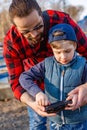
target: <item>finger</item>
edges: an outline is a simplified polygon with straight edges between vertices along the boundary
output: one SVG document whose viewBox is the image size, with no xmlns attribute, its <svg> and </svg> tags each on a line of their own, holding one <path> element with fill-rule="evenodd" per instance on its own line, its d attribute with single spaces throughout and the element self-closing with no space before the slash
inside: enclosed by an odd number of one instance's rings
<svg viewBox="0 0 87 130">
<path fill-rule="evenodd" d="M 49 114 L 46 112 L 45 111 L 45 107 L 40 106 L 42 107 L 40 107 L 39 105 L 37 113 L 42 116 L 44 117 L 55 116 L 56 116 L 56 113 L 53 113 Z M 43 112 L 43 110 L 44 110 L 44 111 Z"/>
<path fill-rule="evenodd" d="M 37 105 L 38 110 L 45 112 L 45 107 L 41 105 Z"/>
<path fill-rule="evenodd" d="M 72 110 L 72 106 L 68 106 L 64 108 L 66 109 L 64 110 Z"/>
<path fill-rule="evenodd" d="M 72 95 L 67 95 L 69 96 L 65 99 L 68 100 L 72 100 Z"/>
<path fill-rule="evenodd" d="M 73 94 L 71 95 L 66 99 L 71 100 L 72 100 L 72 103 L 68 104 L 65 109 L 66 110 L 75 110 L 76 108 L 78 98 L 78 94 Z"/>
<path fill-rule="evenodd" d="M 38 100 L 37 99 L 37 104 L 41 106 L 43 105 L 41 104 L 44 104 L 42 99 Z"/>
<path fill-rule="evenodd" d="M 69 92 L 68 95 L 74 94 L 78 93 L 79 88 L 78 87 L 74 89 Z"/>
<path fill-rule="evenodd" d="M 39 111 L 41 112 L 39 113 L 43 116 L 48 117 L 52 116 L 56 116 L 56 113 L 53 113 L 49 114 L 46 112 Z"/>
<path fill-rule="evenodd" d="M 72 106 L 72 110 L 73 110 L 77 109 L 78 97 L 78 95 L 76 94 L 73 96 L 72 103 L 73 101 Z"/>
<path fill-rule="evenodd" d="M 74 96 L 76 95 L 74 94 L 70 94 L 72 95 L 67 95 L 69 96 L 65 99 L 69 101 L 70 99 L 72 102 L 72 103 L 70 103 L 71 106 L 72 104 L 74 102 L 72 101 Z M 68 104 L 68 105 L 69 105 L 70 104 Z"/>
<path fill-rule="evenodd" d="M 83 91 L 79 91 L 78 97 L 78 101 L 77 105 L 78 109 L 84 101 L 83 98 L 83 93 L 84 95 Z"/>
<path fill-rule="evenodd" d="M 45 100 L 45 104 L 44 102 L 45 106 L 49 105 L 49 101 L 47 100 Z"/>
<path fill-rule="evenodd" d="M 47 99 L 43 99 L 41 102 L 42 107 L 43 106 L 47 106 L 48 104 L 48 100 Z"/>
</svg>

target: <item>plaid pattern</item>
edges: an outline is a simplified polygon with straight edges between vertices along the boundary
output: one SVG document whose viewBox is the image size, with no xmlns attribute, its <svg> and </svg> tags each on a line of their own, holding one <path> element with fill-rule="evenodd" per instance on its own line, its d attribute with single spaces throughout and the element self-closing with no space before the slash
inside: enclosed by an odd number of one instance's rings
<svg viewBox="0 0 87 130">
<path fill-rule="evenodd" d="M 44 15 L 43 18 L 45 26 L 44 33 L 44 41 L 43 41 L 34 47 L 31 47 L 28 42 L 18 31 L 15 26 L 12 26 L 10 30 L 8 32 L 4 40 L 4 52 L 3 52 L 5 60 L 8 70 L 9 75 L 10 77 L 10 81 L 11 87 L 13 91 L 16 98 L 19 99 L 20 99 L 20 96 L 26 91 L 20 86 L 19 81 L 19 77 L 20 75 L 23 71 L 28 69 L 37 63 L 43 60 L 44 58 L 52 55 L 52 51 L 49 45 L 47 40 L 48 32 L 49 28 L 50 28 L 56 24 L 63 23 L 67 23 L 71 25 L 74 29 L 76 33 L 78 42 L 77 51 L 82 55 L 86 57 L 87 57 L 87 39 L 85 35 L 78 26 L 69 16 L 69 15 L 62 12 L 50 10 L 43 12 L 46 14 L 46 18 Z M 43 86 L 39 86 L 43 89 L 45 89 L 41 87 Z M 48 17 L 48 21 L 47 19 Z"/>
</svg>

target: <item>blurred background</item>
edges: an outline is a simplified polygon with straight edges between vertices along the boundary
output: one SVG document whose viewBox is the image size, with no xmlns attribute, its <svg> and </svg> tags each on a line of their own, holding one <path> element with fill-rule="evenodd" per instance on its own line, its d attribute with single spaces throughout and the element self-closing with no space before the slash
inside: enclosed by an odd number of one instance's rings
<svg viewBox="0 0 87 130">
<path fill-rule="evenodd" d="M 16 100 L 13 96 L 13 94 L 9 84 L 9 79 L 7 70 L 6 65 L 3 58 L 3 40 L 5 36 L 11 25 L 10 19 L 9 18 L 8 9 L 10 4 L 12 0 L 0 0 L 0 130 L 28 130 L 29 125 L 28 120 L 27 110 L 25 106 L 25 105 Z M 42 10 L 43 11 L 47 9 L 53 9 L 65 12 L 69 14 L 73 19 L 82 29 L 85 33 L 87 36 L 87 0 L 37 0 L 37 1 L 40 6 Z"/>
</svg>

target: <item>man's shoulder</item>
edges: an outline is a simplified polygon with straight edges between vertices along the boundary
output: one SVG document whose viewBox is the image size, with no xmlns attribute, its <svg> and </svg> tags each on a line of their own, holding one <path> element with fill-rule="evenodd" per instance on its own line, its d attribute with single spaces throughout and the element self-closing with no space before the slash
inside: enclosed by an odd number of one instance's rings
<svg viewBox="0 0 87 130">
<path fill-rule="evenodd" d="M 43 14 L 46 13 L 50 16 L 56 15 L 55 14 L 60 16 L 60 15 L 64 16 L 69 14 L 66 13 L 61 11 L 55 10 L 47 10 L 43 11 Z"/>
<path fill-rule="evenodd" d="M 7 33 L 6 34 L 4 38 L 4 40 L 5 44 L 9 42 L 8 41 L 12 44 L 17 42 L 18 40 L 16 39 L 19 39 L 20 41 L 21 35 L 22 34 L 20 34 L 15 26 L 11 26 Z M 21 41 L 23 39 L 22 37 Z"/>
<path fill-rule="evenodd" d="M 15 26 L 11 26 L 7 33 L 6 34 L 5 39 L 11 38 L 15 36 L 18 36 L 19 34 Z"/>
</svg>

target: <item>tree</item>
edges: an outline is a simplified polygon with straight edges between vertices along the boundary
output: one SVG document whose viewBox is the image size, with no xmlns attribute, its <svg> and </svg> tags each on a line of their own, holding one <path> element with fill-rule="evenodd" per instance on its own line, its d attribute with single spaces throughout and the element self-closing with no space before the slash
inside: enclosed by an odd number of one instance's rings
<svg viewBox="0 0 87 130">
<path fill-rule="evenodd" d="M 68 6 L 65 8 L 65 12 L 69 13 L 70 15 L 76 22 L 80 20 L 78 19 L 81 17 L 79 17 L 81 13 L 82 13 L 84 9 L 83 6 L 70 6 L 72 5 Z"/>
<path fill-rule="evenodd" d="M 60 7 L 61 3 L 61 0 L 48 0 L 50 1 L 45 0 L 41 1 L 42 0 L 37 0 L 38 3 L 42 10 L 43 11 L 47 9 L 51 9 L 60 10 L 60 9 L 61 5 Z"/>
<path fill-rule="evenodd" d="M 5 10 L 3 10 L 0 14 L 0 41 L 3 41 L 3 39 L 5 35 L 10 27 L 11 24 L 9 18 L 8 12 Z"/>
<path fill-rule="evenodd" d="M 63 11 L 67 13 L 76 21 L 78 21 L 80 17 L 79 16 L 83 11 L 84 10 L 83 6 L 77 6 L 67 5 L 67 4 L 66 0 L 48 0 L 50 1 L 45 0 L 41 1 L 42 0 L 37 0 L 37 1 L 40 6 L 42 10 L 51 9 L 59 10 Z"/>
<path fill-rule="evenodd" d="M 9 2 L 11 0 L 4 0 L 4 2 L 0 1 L 1 6 L 2 8 L 1 7 L 0 18 L 0 42 L 2 42 L 4 37 L 6 33 L 10 27 L 10 23 L 11 25 L 9 18 L 8 12 L 8 8 Z"/>
</svg>

